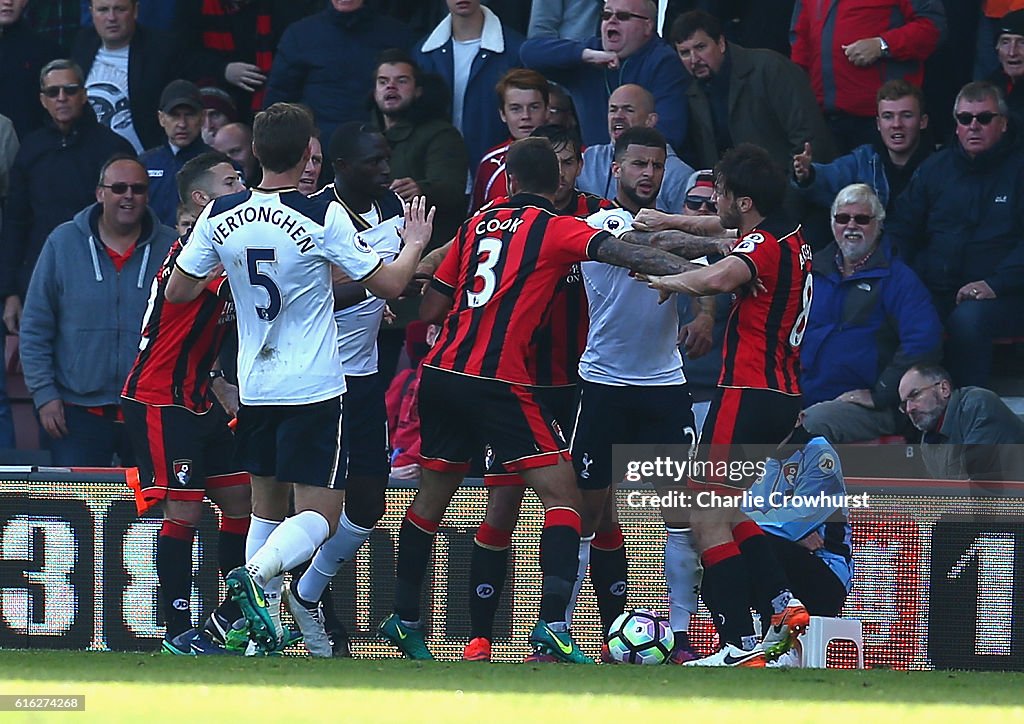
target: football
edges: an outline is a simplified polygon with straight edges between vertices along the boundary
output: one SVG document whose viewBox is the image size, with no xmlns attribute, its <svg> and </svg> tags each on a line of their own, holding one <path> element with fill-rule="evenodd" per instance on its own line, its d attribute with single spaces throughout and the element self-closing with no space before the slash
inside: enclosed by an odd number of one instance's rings
<svg viewBox="0 0 1024 724">
<path fill-rule="evenodd" d="M 612 624 L 608 633 L 608 645 L 610 654 L 615 661 L 622 663 L 648 665 L 662 664 L 669 656 L 674 645 L 674 636 L 668 619 L 652 611 L 639 609 L 624 612 Z"/>
</svg>

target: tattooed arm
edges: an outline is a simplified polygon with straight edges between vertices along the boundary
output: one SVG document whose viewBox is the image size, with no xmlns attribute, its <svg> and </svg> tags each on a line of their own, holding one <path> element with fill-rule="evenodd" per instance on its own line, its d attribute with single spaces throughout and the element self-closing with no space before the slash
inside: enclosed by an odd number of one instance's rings
<svg viewBox="0 0 1024 724">
<path fill-rule="evenodd" d="M 733 254 L 709 266 L 699 266 L 684 273 L 676 273 L 669 276 L 656 276 L 646 275 L 650 287 L 666 294 L 673 292 L 679 292 L 694 296 L 706 296 L 719 293 L 732 292 L 755 279 L 751 267 L 737 256 Z"/>
<path fill-rule="evenodd" d="M 632 230 L 622 234 L 621 238 L 628 242 L 664 250 L 688 259 L 694 259 L 713 254 L 728 254 L 735 242 L 735 238 L 706 237 L 694 235 L 687 232 L 676 230 L 668 230 L 649 232 Z"/>
<path fill-rule="evenodd" d="M 597 248 L 591 250 L 591 259 L 652 275 L 672 275 L 702 267 L 664 250 L 637 243 L 632 243 L 609 235 L 601 240 Z M 627 232 L 626 237 L 636 232 Z"/>
</svg>

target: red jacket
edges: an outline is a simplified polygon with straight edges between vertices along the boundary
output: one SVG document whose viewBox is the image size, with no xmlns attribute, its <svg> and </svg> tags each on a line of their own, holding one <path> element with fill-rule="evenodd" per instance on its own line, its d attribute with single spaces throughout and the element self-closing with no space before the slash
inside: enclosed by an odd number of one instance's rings
<svg viewBox="0 0 1024 724">
<path fill-rule="evenodd" d="M 936 49 L 945 27 L 945 15 L 941 0 L 797 0 L 792 31 L 792 60 L 808 71 L 818 102 L 826 112 L 839 111 L 862 117 L 874 117 L 877 111 L 875 96 L 879 87 L 889 80 L 902 78 L 920 87 L 923 81 L 923 62 Z M 889 46 L 889 56 L 868 67 L 857 67 L 848 60 L 842 47 L 862 38 L 882 37 Z"/>
</svg>

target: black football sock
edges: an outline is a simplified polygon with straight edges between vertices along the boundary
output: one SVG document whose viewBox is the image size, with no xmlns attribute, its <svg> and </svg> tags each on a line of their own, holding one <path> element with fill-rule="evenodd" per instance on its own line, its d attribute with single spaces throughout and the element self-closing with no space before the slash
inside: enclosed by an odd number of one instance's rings
<svg viewBox="0 0 1024 724">
<path fill-rule="evenodd" d="M 507 575 L 508 559 L 508 550 L 511 540 L 511 531 L 503 531 L 493 528 L 485 522 L 480 526 L 475 537 L 471 556 L 469 581 L 470 587 L 469 605 L 470 611 L 470 637 L 492 639 L 494 622 Z"/>
<path fill-rule="evenodd" d="M 167 630 L 166 638 L 171 639 L 192 627 L 190 605 L 192 582 L 192 552 L 195 529 L 179 521 L 164 520 L 157 542 L 156 562 L 162 611 Z"/>
<path fill-rule="evenodd" d="M 242 518 L 231 518 L 222 515 L 218 535 L 218 567 L 223 578 L 232 570 L 245 564 L 245 545 L 250 519 L 248 515 Z M 224 619 L 233 622 L 242 617 L 241 610 L 231 596 L 227 595 L 217 610 Z"/>
<path fill-rule="evenodd" d="M 621 528 L 617 527 L 614 531 L 607 533 L 597 533 L 591 545 L 590 558 L 590 575 L 595 592 L 602 625 L 603 636 L 607 638 L 607 633 L 615 619 L 624 612 L 626 603 L 627 583 L 627 561 Z"/>
<path fill-rule="evenodd" d="M 747 570 L 737 545 L 733 541 L 710 548 L 701 556 L 705 571 L 703 587 L 711 594 L 710 599 L 705 595 L 705 602 L 710 611 L 720 635 L 720 641 L 723 645 L 727 643 L 749 650 L 756 645 L 750 608 Z"/>
<path fill-rule="evenodd" d="M 542 591 L 540 611 L 540 618 L 547 623 L 564 621 L 566 609 L 571 596 L 577 574 L 580 538 L 580 517 L 576 511 L 568 508 L 552 508 L 545 511 L 545 520 L 540 542 L 540 564 L 542 575 Z"/>
<path fill-rule="evenodd" d="M 400 528 L 398 558 L 396 566 L 397 575 L 394 610 L 402 621 L 415 622 L 420 620 L 420 600 L 423 579 L 430 561 L 434 536 L 438 526 L 438 522 L 427 521 L 408 510 Z"/>
<path fill-rule="evenodd" d="M 770 611 L 780 613 L 792 597 L 785 573 L 766 535 L 754 521 L 745 520 L 733 528 L 733 535 L 748 570 L 758 572 L 751 579 L 755 608 L 759 611 Z M 762 622 L 762 626 L 766 626 L 771 619 Z"/>
</svg>

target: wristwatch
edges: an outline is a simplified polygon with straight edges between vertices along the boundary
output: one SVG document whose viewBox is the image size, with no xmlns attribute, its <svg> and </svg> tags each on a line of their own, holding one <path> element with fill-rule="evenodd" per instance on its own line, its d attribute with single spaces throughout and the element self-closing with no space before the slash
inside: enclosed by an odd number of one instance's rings
<svg viewBox="0 0 1024 724">
<path fill-rule="evenodd" d="M 881 57 L 885 58 L 889 58 L 890 51 L 889 46 L 885 39 L 879 36 L 880 49 Z"/>
</svg>

